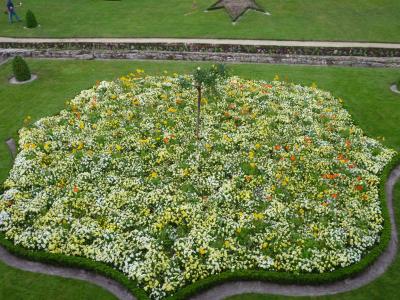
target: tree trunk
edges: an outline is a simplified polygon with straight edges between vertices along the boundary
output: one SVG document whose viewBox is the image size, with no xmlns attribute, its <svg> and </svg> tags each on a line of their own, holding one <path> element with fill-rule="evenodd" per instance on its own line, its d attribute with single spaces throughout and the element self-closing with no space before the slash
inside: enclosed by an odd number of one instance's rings
<svg viewBox="0 0 400 300">
<path fill-rule="evenodd" d="M 199 86 L 197 86 L 198 97 L 197 106 L 197 114 L 196 131 L 196 137 L 199 141 L 200 137 L 200 124 L 201 120 L 200 119 L 201 105 L 202 89 L 200 84 Z"/>
</svg>

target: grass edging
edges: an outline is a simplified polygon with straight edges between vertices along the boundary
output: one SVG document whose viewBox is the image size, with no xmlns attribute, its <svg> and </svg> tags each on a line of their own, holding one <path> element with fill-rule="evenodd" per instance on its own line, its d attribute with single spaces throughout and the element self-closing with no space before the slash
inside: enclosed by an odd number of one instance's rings
<svg viewBox="0 0 400 300">
<path fill-rule="evenodd" d="M 173 300 L 178 300 L 185 299 L 219 284 L 232 281 L 241 280 L 249 281 L 253 280 L 287 284 L 307 284 L 316 285 L 326 283 L 330 283 L 355 276 L 374 263 L 377 258 L 385 251 L 389 243 L 391 236 L 391 226 L 389 212 L 386 199 L 387 195 L 386 190 L 386 184 L 391 172 L 400 162 L 400 154 L 398 153 L 383 170 L 380 175 L 379 197 L 380 199 L 384 221 L 383 228 L 381 235 L 380 243 L 376 245 L 357 263 L 347 267 L 336 270 L 332 272 L 319 274 L 315 273 L 299 274 L 272 271 L 254 270 L 246 270 L 230 272 L 225 272 L 202 279 L 183 288 L 166 299 Z M 60 266 L 85 269 L 105 276 L 118 282 L 134 295 L 139 300 L 146 300 L 150 299 L 146 292 L 142 288 L 138 287 L 136 282 L 111 266 L 104 263 L 94 261 L 86 258 L 69 256 L 61 254 L 48 253 L 44 251 L 32 250 L 21 247 L 6 239 L 4 233 L 0 231 L 0 245 L 16 256 L 30 260 Z M 2 194 L 2 186 L 0 192 Z"/>
</svg>

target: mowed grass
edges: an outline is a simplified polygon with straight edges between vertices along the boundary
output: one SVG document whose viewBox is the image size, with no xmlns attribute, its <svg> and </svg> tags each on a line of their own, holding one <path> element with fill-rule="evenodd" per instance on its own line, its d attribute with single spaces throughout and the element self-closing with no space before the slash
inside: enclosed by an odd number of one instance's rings
<svg viewBox="0 0 400 300">
<path fill-rule="evenodd" d="M 11 74 L 11 63 L 0 66 L 0 141 L 10 137 L 17 138 L 17 131 L 23 124 L 24 118 L 29 115 L 34 120 L 59 112 L 64 106 L 65 101 L 75 96 L 78 92 L 95 84 L 97 80 L 110 80 L 140 68 L 151 74 L 163 74 L 164 71 L 172 72 L 189 72 L 200 63 L 132 61 L 84 61 L 62 60 L 28 60 L 31 70 L 39 76 L 38 80 L 29 84 L 16 86 L 8 84 L 8 79 Z M 390 92 L 389 85 L 398 78 L 399 72 L 395 69 L 381 69 L 326 67 L 269 65 L 237 64 L 229 66 L 233 74 L 248 78 L 272 80 L 277 73 L 282 79 L 310 86 L 314 82 L 321 88 L 331 91 L 335 96 L 343 98 L 346 106 L 359 126 L 371 137 L 379 137 L 386 146 L 400 150 L 400 129 L 397 125 L 400 118 L 400 96 Z M 112 295 L 101 289 L 86 283 L 24 272 L 10 268 L 0 263 L 0 299 L 113 299 Z M 400 282 L 399 275 L 400 261 L 396 261 L 396 265 L 371 288 L 377 293 L 381 290 L 388 293 L 385 299 L 389 299 Z M 11 167 L 11 160 L 5 144 L 1 142 L 0 147 L 0 182 L 5 180 Z M 363 288 L 358 299 L 369 294 L 369 289 Z M 396 195 L 399 200 L 400 189 L 398 186 Z M 350 296 L 338 299 L 354 299 Z"/>
<path fill-rule="evenodd" d="M 310 300 L 384 300 L 396 300 L 400 299 L 400 293 L 399 289 L 400 279 L 400 254 L 398 253 L 394 262 L 389 268 L 387 272 L 376 280 L 369 284 L 353 291 L 330 296 L 314 297 L 289 297 L 273 295 L 251 294 L 247 294 L 226 298 L 226 300 Z M 400 182 L 396 184 L 394 195 L 394 204 L 396 221 L 398 228 L 400 225 Z M 398 236 L 400 239 L 400 234 Z"/>
<path fill-rule="evenodd" d="M 24 23 L 9 25 L 6 14 L 0 18 L 0 36 L 37 37 L 188 37 L 299 40 L 322 40 L 400 42 L 400 1 L 393 0 L 256 0 L 271 16 L 255 11 L 249 11 L 234 25 L 224 9 L 205 12 L 216 0 L 128 0 L 115 1 L 95 0 L 24 0 L 22 7 L 17 7 L 17 13 L 24 18 L 28 8 L 34 12 L 41 27 L 33 29 L 24 29 Z M 197 4 L 193 10 L 193 1 Z"/>
<path fill-rule="evenodd" d="M 118 299 L 107 291 L 95 285 L 82 281 L 63 278 L 27 272 L 11 268 L 1 262 L 0 263 L 0 299 L 5 300 L 89 300 L 93 299 L 100 300 L 114 300 Z"/>
</svg>

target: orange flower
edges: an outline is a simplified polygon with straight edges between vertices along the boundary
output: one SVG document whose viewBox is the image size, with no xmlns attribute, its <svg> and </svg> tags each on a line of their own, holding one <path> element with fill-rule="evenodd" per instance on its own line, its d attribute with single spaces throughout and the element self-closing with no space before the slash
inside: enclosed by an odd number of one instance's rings
<svg viewBox="0 0 400 300">
<path fill-rule="evenodd" d="M 320 175 L 323 177 L 321 178 L 328 179 L 337 179 L 335 178 L 340 177 L 340 174 L 334 173 L 330 174 L 326 174 Z"/>
<path fill-rule="evenodd" d="M 349 161 L 343 154 L 339 154 L 337 158 L 339 161 L 345 163 Z"/>
<path fill-rule="evenodd" d="M 295 155 L 291 155 L 291 158 L 290 156 L 291 161 L 295 161 L 296 159 Z"/>
<path fill-rule="evenodd" d="M 250 175 L 246 175 L 245 178 L 246 181 L 249 182 L 252 180 L 252 176 Z"/>
<path fill-rule="evenodd" d="M 351 141 L 350 140 L 346 140 L 345 145 L 346 143 L 346 148 L 350 148 L 351 146 Z"/>
<path fill-rule="evenodd" d="M 281 148 L 281 146 L 279 145 L 275 145 L 274 149 L 275 147 L 275 150 L 279 151 Z"/>
<path fill-rule="evenodd" d="M 333 199 L 335 199 L 339 196 L 337 195 L 339 194 L 335 193 L 331 195 Z"/>
<path fill-rule="evenodd" d="M 169 137 L 165 137 L 163 140 L 165 144 L 168 144 L 169 142 Z"/>
<path fill-rule="evenodd" d="M 78 193 L 79 190 L 77 186 L 75 184 L 73 190 L 74 193 Z"/>
<path fill-rule="evenodd" d="M 305 135 L 304 140 L 307 144 L 311 144 L 312 143 L 312 139 L 310 137 L 306 136 Z"/>
<path fill-rule="evenodd" d="M 356 185 L 355 188 L 357 191 L 363 191 L 363 186 L 361 185 Z"/>
</svg>

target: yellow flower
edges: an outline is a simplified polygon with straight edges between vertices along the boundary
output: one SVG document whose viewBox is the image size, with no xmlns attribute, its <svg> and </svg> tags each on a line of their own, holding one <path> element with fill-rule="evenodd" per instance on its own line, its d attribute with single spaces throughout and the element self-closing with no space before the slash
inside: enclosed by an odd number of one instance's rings
<svg viewBox="0 0 400 300">
<path fill-rule="evenodd" d="M 44 149 L 47 151 L 49 151 L 51 147 L 51 141 L 50 143 L 49 141 L 44 144 Z"/>
<path fill-rule="evenodd" d="M 226 240 L 225 239 L 224 246 L 226 248 L 230 248 L 231 246 L 231 245 L 230 241 Z"/>
<path fill-rule="evenodd" d="M 206 254 L 206 252 L 207 252 L 205 248 L 201 247 L 199 249 L 199 253 L 202 255 Z"/>
<path fill-rule="evenodd" d="M 84 145 L 85 144 L 81 141 L 79 141 L 77 148 L 77 150 L 79 150 L 83 149 Z"/>
<path fill-rule="evenodd" d="M 84 129 L 85 125 L 83 121 L 80 121 L 79 126 L 80 129 Z"/>
<path fill-rule="evenodd" d="M 251 164 L 250 162 L 250 167 L 254 169 L 255 167 L 256 169 L 256 164 L 252 162 Z"/>
<path fill-rule="evenodd" d="M 234 140 L 228 136 L 229 135 L 224 134 L 223 139 L 228 142 L 232 142 Z"/>
<path fill-rule="evenodd" d="M 115 146 L 115 147 L 117 151 L 121 151 L 122 150 L 122 146 L 118 144 Z"/>
<path fill-rule="evenodd" d="M 257 220 L 262 220 L 264 217 L 265 216 L 261 213 L 253 213 L 254 219 Z"/>
<path fill-rule="evenodd" d="M 149 138 L 145 138 L 147 139 L 139 139 L 139 143 L 142 144 L 146 144 L 150 142 Z"/>
<path fill-rule="evenodd" d="M 150 174 L 150 178 L 154 179 L 158 177 L 158 174 L 154 171 Z"/>
<path fill-rule="evenodd" d="M 173 113 L 174 113 L 178 110 L 172 107 L 170 107 L 169 109 L 168 107 L 168 112 Z"/>
<path fill-rule="evenodd" d="M 118 97 L 116 95 L 112 95 L 111 98 L 112 99 L 114 100 Z"/>
<path fill-rule="evenodd" d="M 254 151 L 250 151 L 248 155 L 250 160 L 254 159 L 255 154 Z"/>
<path fill-rule="evenodd" d="M 257 150 L 261 148 L 261 146 L 258 142 L 255 146 L 255 147 Z"/>
<path fill-rule="evenodd" d="M 280 80 L 280 76 L 277 74 L 276 74 L 273 80 L 275 81 L 279 81 Z"/>
</svg>

